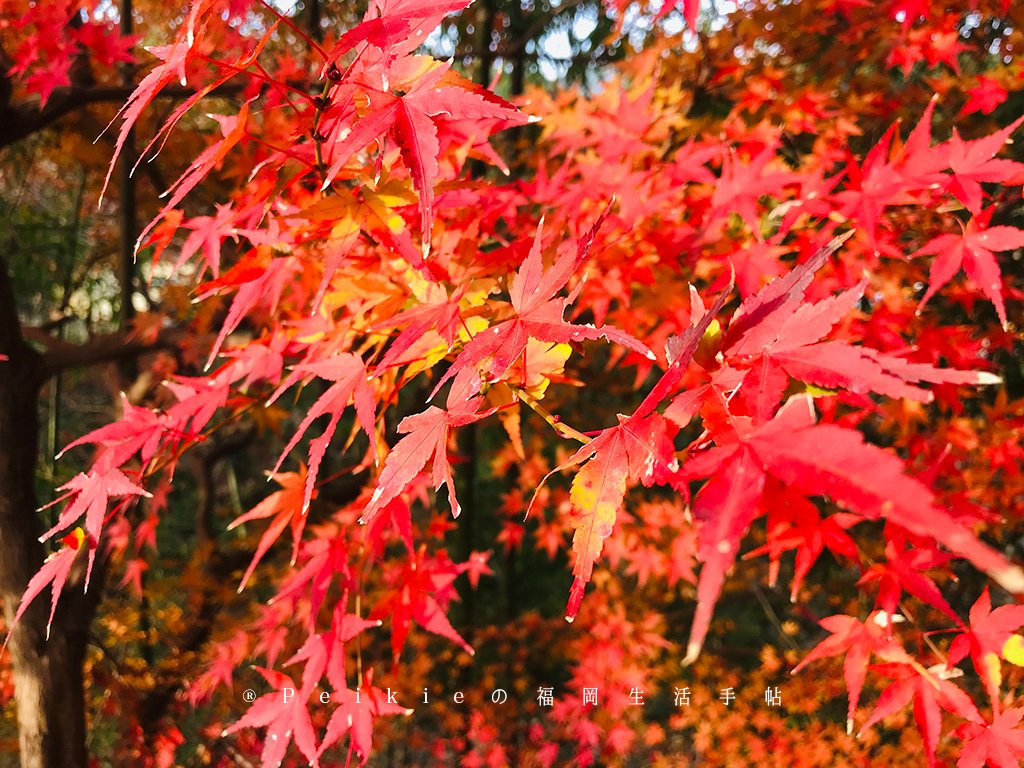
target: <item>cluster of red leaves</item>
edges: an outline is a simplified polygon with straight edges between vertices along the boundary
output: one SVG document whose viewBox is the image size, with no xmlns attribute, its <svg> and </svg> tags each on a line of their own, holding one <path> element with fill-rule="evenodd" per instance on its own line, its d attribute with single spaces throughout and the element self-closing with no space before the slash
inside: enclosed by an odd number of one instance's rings
<svg viewBox="0 0 1024 768">
<path fill-rule="evenodd" d="M 942 732 L 940 709 L 962 719 L 963 765 L 1008 765 L 1023 753 L 1019 707 L 1003 706 L 999 659 L 1012 657 L 1024 607 L 991 608 L 987 591 L 963 624 L 933 579 L 954 558 L 964 559 L 1013 594 L 1024 593 L 1024 571 L 974 534 L 986 516 L 976 505 L 952 503 L 901 453 L 869 443 L 860 428 L 877 419 L 896 431 L 892 404 L 958 403 L 966 387 L 997 384 L 969 335 L 925 325 L 924 307 L 963 268 L 1007 329 L 1010 316 L 999 254 L 1024 246 L 1024 230 L 992 221 L 1024 165 L 998 156 L 1021 119 L 975 140 L 932 138 L 933 99 L 904 139 L 895 121 L 861 158 L 848 141 L 856 134 L 827 96 L 806 91 L 800 98 L 799 132 L 814 134 L 814 151 L 790 158 L 783 131 L 794 115 L 756 122 L 747 114 L 763 108 L 773 75 L 744 84 L 719 132 L 697 137 L 678 122 L 682 90 L 636 73 L 589 101 L 570 94 L 553 104 L 538 94 L 523 109 L 546 114 L 545 152 L 532 179 L 503 185 L 468 182 L 461 177 L 470 158 L 502 164 L 487 139 L 499 129 L 527 124 L 526 114 L 416 49 L 444 17 L 468 2 L 373 1 L 362 23 L 316 51 L 315 97 L 267 71 L 259 57 L 280 22 L 232 42 L 233 60 L 213 60 L 207 38 L 238 15 L 237 3 L 194 0 L 187 19 L 123 109 L 117 147 L 161 89 L 182 82 L 199 86 L 158 131 L 150 149 L 211 89 L 235 76 L 247 81 L 247 100 L 236 113 L 214 117 L 221 131 L 174 184 L 164 207 L 139 240 L 195 266 L 198 300 L 227 308 L 209 343 L 206 374 L 169 378 L 160 410 L 125 404 L 122 419 L 74 442 L 97 448 L 92 466 L 65 486 L 67 503 L 49 537 L 85 522 L 33 579 L 20 610 L 50 584 L 55 606 L 77 546 L 98 547 L 123 505 L 169 483 L 181 452 L 220 422 L 244 418 L 319 379 L 323 393 L 297 426 L 273 472 L 278 489 L 233 524 L 269 519 L 241 587 L 289 527 L 292 563 L 254 624 L 254 643 L 222 648 L 194 691 L 199 698 L 230 681 L 244 655 L 264 656 L 266 684 L 299 691 L 292 701 L 269 693 L 227 732 L 266 727 L 260 750 L 267 766 L 281 762 L 290 743 L 313 765 L 347 735 L 349 754 L 368 760 L 375 718 L 406 711 L 387 703 L 369 670 L 349 673 L 350 644 L 387 621 L 393 662 L 398 665 L 414 624 L 471 650 L 447 617 L 461 573 L 474 581 L 487 571 L 486 555 L 455 563 L 414 521 L 414 507 L 445 485 L 452 516 L 460 513 L 449 454 L 453 434 L 472 423 L 500 422 L 510 454 L 527 464 L 519 422 L 527 409 L 548 424 L 562 451 L 557 461 L 534 468 L 533 497 L 511 500 L 514 512 L 549 507 L 561 497 L 562 524 L 537 526 L 537 544 L 554 552 L 571 530 L 574 565 L 565 618 L 586 617 L 584 594 L 602 557 L 626 559 L 637 580 L 696 581 L 696 608 L 684 661 L 692 664 L 702 649 L 724 583 L 755 520 L 768 514 L 764 545 L 775 579 L 783 553 L 795 551 L 793 596 L 824 549 L 863 567 L 862 584 L 877 584 L 876 606 L 863 617 L 838 614 L 820 621 L 830 635 L 802 662 L 842 654 L 852 723 L 873 655 L 889 685 L 865 727 L 912 702 L 930 761 Z M 547 406 L 570 358 L 592 350 L 594 341 L 608 342 L 610 365 L 633 373 L 639 402 L 606 428 L 578 431 Z M 356 459 L 349 472 L 372 471 L 368 487 L 321 526 L 305 525 L 322 483 L 319 468 L 340 429 Z M 650 526 L 672 532 L 670 553 L 650 544 L 610 544 L 623 521 L 627 493 L 637 487 L 660 489 L 683 515 Z M 924 630 L 896 631 L 906 594 L 944 614 L 958 632 L 945 660 L 911 648 Z M 213 216 L 187 216 L 182 205 L 189 192 L 231 157 L 242 183 Z M 953 666 L 969 655 L 988 696 L 987 712 L 954 682 Z M 580 714 L 563 707 L 553 714 L 576 735 L 581 765 L 599 736 Z M 933 256 L 922 300 L 886 301 L 885 285 L 909 286 L 924 258 Z M 311 695 L 325 680 L 336 694 L 322 735 L 310 712 Z M 884 553 L 866 568 L 866 527 L 883 520 Z M 600 639 L 640 632 L 635 623 L 605 618 Z M 523 527 L 512 518 L 500 538 L 507 550 L 522 545 Z M 425 410 L 400 414 L 401 392 L 427 397 Z M 575 471 L 568 495 L 546 483 L 555 471 Z M 298 457 L 291 454 L 322 415 L 329 421 Z M 893 19 L 920 18 L 922 3 L 901 3 Z M 853 20 L 859 3 L 839 3 L 828 18 Z M 296 676 L 273 669 L 289 647 Z M 610 744 L 625 753 L 631 737 L 618 728 Z M 965 114 L 992 106 L 973 91 Z M 578 681 L 598 658 L 581 653 Z M 642 646 L 658 648 L 658 632 L 648 629 Z M 931 446 L 919 445 L 909 456 L 931 458 Z M 386 442 L 387 421 L 397 425 L 398 440 Z M 952 67 L 952 60 L 936 53 L 932 65 Z M 445 406 L 430 404 L 447 383 Z M 601 671 L 623 666 L 613 654 Z"/>
<path fill-rule="evenodd" d="M 72 85 L 72 71 L 79 59 L 86 57 L 102 67 L 110 68 L 120 62 L 131 63 L 135 60 L 131 52 L 139 37 L 118 34 L 110 25 L 101 3 L 96 0 L 55 0 L 43 3 L 14 0 L 0 7 L 0 30 L 17 44 L 5 52 L 11 62 L 6 74 L 17 81 L 26 96 L 38 96 L 40 108 L 45 107 L 54 90 Z"/>
</svg>

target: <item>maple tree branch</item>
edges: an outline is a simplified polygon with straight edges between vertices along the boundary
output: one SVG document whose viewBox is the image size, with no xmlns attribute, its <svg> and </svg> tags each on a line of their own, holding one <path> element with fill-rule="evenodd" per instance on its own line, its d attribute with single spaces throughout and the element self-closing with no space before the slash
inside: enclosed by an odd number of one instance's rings
<svg viewBox="0 0 1024 768">
<path fill-rule="evenodd" d="M 40 343 L 47 348 L 42 357 L 43 375 L 47 378 L 70 369 L 132 359 L 138 356 L 165 349 L 173 349 L 179 338 L 179 331 L 163 330 L 152 341 L 135 338 L 129 333 L 118 332 L 100 335 L 80 344 L 58 341 L 38 328 L 26 327 L 24 331 L 26 339 Z"/>
<path fill-rule="evenodd" d="M 92 86 L 58 89 L 42 109 L 34 100 L 16 104 L 0 102 L 0 149 L 13 144 L 39 131 L 46 129 L 65 116 L 94 104 L 114 103 L 121 107 L 135 90 L 135 85 L 113 85 L 109 86 Z M 179 86 L 168 86 L 158 93 L 155 98 L 185 99 L 195 94 L 197 89 Z M 242 86 L 235 84 L 225 84 L 209 92 L 209 97 L 235 96 L 243 92 Z"/>
</svg>

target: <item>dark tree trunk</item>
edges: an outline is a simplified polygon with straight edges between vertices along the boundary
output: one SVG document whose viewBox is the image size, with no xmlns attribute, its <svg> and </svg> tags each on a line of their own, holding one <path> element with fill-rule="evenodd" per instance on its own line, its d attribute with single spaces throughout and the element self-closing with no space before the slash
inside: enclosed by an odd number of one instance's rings
<svg viewBox="0 0 1024 768">
<path fill-rule="evenodd" d="M 88 631 L 94 608 L 93 599 L 82 599 L 82 563 L 80 559 L 70 576 L 48 641 L 45 635 L 51 597 L 48 589 L 36 599 L 14 629 L 9 645 L 13 669 L 21 764 L 22 768 L 85 768 L 87 762 L 85 728 L 83 666 Z M 44 379 L 42 359 L 21 337 L 11 280 L 4 257 L 0 253 L 0 353 L 10 356 L 8 361 L 0 361 L 0 594 L 8 627 L 11 623 L 25 588 L 44 560 L 44 547 L 38 540 L 42 532 L 34 486 L 39 434 L 38 408 L 40 388 Z"/>
<path fill-rule="evenodd" d="M 492 69 L 495 56 L 491 48 L 496 17 L 496 0 L 483 0 L 478 7 L 477 14 L 477 53 L 479 57 L 476 78 L 477 83 L 484 87 L 489 86 L 492 76 Z"/>
</svg>

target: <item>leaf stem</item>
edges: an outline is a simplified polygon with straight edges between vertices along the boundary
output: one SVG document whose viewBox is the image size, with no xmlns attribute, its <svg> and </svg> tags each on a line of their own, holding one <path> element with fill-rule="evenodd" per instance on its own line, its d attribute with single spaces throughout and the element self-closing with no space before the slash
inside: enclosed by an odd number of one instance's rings
<svg viewBox="0 0 1024 768">
<path fill-rule="evenodd" d="M 506 383 L 519 399 L 526 404 L 533 410 L 558 433 L 565 438 L 574 439 L 584 444 L 591 442 L 591 438 L 568 425 L 563 423 L 546 409 L 534 398 L 523 389 L 515 385 Z"/>
</svg>

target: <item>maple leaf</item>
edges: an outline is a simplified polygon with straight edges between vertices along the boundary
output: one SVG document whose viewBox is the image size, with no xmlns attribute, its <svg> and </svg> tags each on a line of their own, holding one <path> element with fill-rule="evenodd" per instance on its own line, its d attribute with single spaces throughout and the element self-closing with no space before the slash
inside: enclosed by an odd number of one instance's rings
<svg viewBox="0 0 1024 768">
<path fill-rule="evenodd" d="M 207 13 L 214 0 L 193 0 L 186 23 L 180 27 L 175 42 L 169 45 L 146 47 L 146 50 L 162 61 L 143 78 L 122 107 L 106 127 L 104 132 L 120 117 L 122 121 L 115 143 L 115 147 L 99 198 L 102 202 L 115 165 L 132 128 L 138 121 L 143 111 L 163 89 L 176 80 L 184 87 L 187 83 L 185 68 L 189 56 L 202 36 Z M 156 134 L 139 154 L 133 170 L 173 128 L 191 108 L 208 96 L 211 92 L 254 63 L 276 31 L 279 21 L 270 25 L 262 37 L 254 46 L 224 69 L 221 75 L 199 88 L 175 108 Z M 169 210 L 169 205 L 143 231 L 136 243 L 136 252 L 147 235 Z M 234 129 L 238 126 L 225 123 Z M 190 177 L 188 170 L 183 178 Z"/>
<path fill-rule="evenodd" d="M 299 695 L 305 697 L 311 694 L 325 674 L 332 687 L 340 691 L 347 687 L 345 669 L 345 644 L 368 629 L 380 627 L 383 623 L 379 620 L 364 619 L 354 614 L 346 614 L 343 605 L 339 604 L 333 612 L 330 630 L 326 632 L 310 635 L 300 649 L 284 663 L 285 667 L 305 661 Z"/>
<path fill-rule="evenodd" d="M 325 120 L 325 129 L 328 133 L 331 164 L 324 178 L 323 189 L 327 188 L 353 154 L 385 135 L 390 135 L 396 142 L 420 199 L 421 227 L 424 252 L 429 254 L 430 236 L 433 218 L 434 186 L 438 171 L 439 142 L 438 129 L 446 120 L 475 119 L 501 120 L 510 126 L 523 124 L 528 120 L 514 107 L 498 97 L 483 91 L 449 70 L 450 63 L 433 62 L 428 72 L 416 72 L 417 60 L 410 58 L 407 67 L 415 78 L 397 95 L 391 91 L 365 92 L 371 106 L 364 116 L 351 125 L 339 115 Z M 393 70 L 388 79 L 402 80 Z"/>
<path fill-rule="evenodd" d="M 959 198 L 971 213 L 977 215 L 982 211 L 983 193 L 980 182 L 1002 182 L 1024 171 L 1024 164 L 994 157 L 1024 120 L 1022 116 L 1002 130 L 973 141 L 963 141 L 955 128 L 948 144 L 948 159 L 952 177 L 949 187 L 950 191 Z"/>
<path fill-rule="evenodd" d="M 57 490 L 68 491 L 40 509 L 46 509 L 73 496 L 73 500 L 65 506 L 55 525 L 39 538 L 44 541 L 60 531 L 66 529 L 85 514 L 85 530 L 92 541 L 99 541 L 105 520 L 110 498 L 138 496 L 150 498 L 151 494 L 131 481 L 116 467 L 95 466 L 86 473 L 78 474 Z M 87 590 L 95 557 L 95 548 L 90 546 L 85 584 Z"/>
<path fill-rule="evenodd" d="M 999 378 L 987 373 L 941 369 L 925 364 L 915 364 L 900 358 L 885 355 L 867 347 L 854 346 L 842 341 L 819 342 L 860 300 L 867 285 L 866 276 L 858 285 L 836 296 L 814 303 L 803 303 L 794 309 L 794 301 L 802 296 L 804 288 L 793 287 L 786 300 L 774 310 L 762 315 L 756 325 L 722 350 L 726 360 L 740 367 L 751 366 L 754 374 L 744 381 L 743 400 L 756 400 L 755 411 L 762 419 L 769 416 L 780 400 L 788 380 L 775 375 L 779 369 L 795 379 L 830 389 L 842 388 L 858 393 L 872 391 L 894 398 L 908 398 L 928 402 L 934 397 L 931 393 L 909 382 L 916 381 L 973 385 L 1000 382 Z"/>
<path fill-rule="evenodd" d="M 313 538 L 305 543 L 300 552 L 300 557 L 307 559 L 298 570 L 292 572 L 283 582 L 270 602 L 293 601 L 301 598 L 309 600 L 312 616 L 317 614 L 335 577 L 344 581 L 351 578 L 346 539 L 338 534 L 331 539 Z"/>
<path fill-rule="evenodd" d="M 986 765 L 996 768 L 1018 768 L 1024 758 L 1024 728 L 1017 727 L 1024 717 L 1024 707 L 1008 709 L 995 715 L 990 723 L 979 724 L 972 722 L 964 723 L 956 729 L 955 734 L 965 742 L 956 768 L 981 768 Z"/>
<path fill-rule="evenodd" d="M 168 425 L 167 417 L 147 408 L 133 405 L 125 394 L 121 393 L 122 416 L 120 420 L 96 429 L 72 441 L 59 452 L 54 459 L 59 459 L 68 451 L 75 447 L 89 443 L 102 447 L 104 454 L 104 459 L 109 466 L 121 466 L 137 453 L 143 465 L 147 464 L 159 448 L 164 432 Z"/>
<path fill-rule="evenodd" d="M 907 182 L 922 189 L 937 185 L 936 189 L 948 186 L 949 177 L 943 173 L 949 166 L 949 149 L 947 144 L 932 145 L 932 135 L 931 131 L 934 111 L 939 97 L 935 96 L 929 102 L 918 122 L 908 135 L 895 159 L 895 163 L 901 174 Z"/>
<path fill-rule="evenodd" d="M 121 152 L 129 132 L 149 103 L 170 83 L 177 81 L 183 86 L 187 83 L 185 72 L 186 59 L 194 41 L 186 38 L 178 40 L 171 45 L 146 47 L 147 51 L 160 59 L 162 63 L 153 68 L 142 80 L 112 120 L 111 125 L 118 117 L 122 117 L 122 124 L 115 142 L 115 148 L 100 195 L 102 201 L 117 159 Z"/>
<path fill-rule="evenodd" d="M 327 76 L 333 64 L 354 47 L 362 43 L 368 43 L 391 55 L 407 53 L 419 46 L 446 15 L 463 9 L 471 4 L 472 0 L 432 0 L 428 3 L 421 0 L 371 0 L 362 21 L 339 37 L 327 58 L 320 77 Z"/>
<path fill-rule="evenodd" d="M 733 440 L 689 459 L 684 472 L 688 478 L 710 477 L 715 486 L 702 500 L 709 509 L 701 515 L 717 521 L 715 528 L 699 531 L 701 550 L 707 557 L 708 585 L 702 593 L 710 604 L 698 606 L 685 659 L 691 663 L 699 654 L 711 611 L 721 585 L 722 575 L 735 559 L 739 540 L 751 522 L 750 511 L 759 498 L 763 486 L 759 474 L 763 470 L 794 490 L 810 496 L 823 495 L 869 520 L 883 517 L 917 535 L 932 538 L 987 572 L 1011 591 L 1019 591 L 1024 579 L 1021 569 L 977 539 L 948 512 L 937 507 L 929 490 L 920 482 L 903 474 L 903 462 L 896 456 L 864 442 L 860 433 L 834 424 L 816 424 L 810 396 L 802 395 L 791 398 L 769 423 L 756 428 L 748 418 L 725 414 L 730 429 L 723 439 Z M 726 480 L 733 462 L 741 463 L 748 484 L 731 487 Z"/>
<path fill-rule="evenodd" d="M 262 302 L 272 311 L 279 299 L 288 281 L 294 277 L 295 262 L 287 258 L 272 258 L 270 246 L 262 245 L 249 251 L 230 269 L 223 275 L 199 286 L 199 300 L 219 294 L 226 288 L 235 288 L 235 295 L 219 330 L 217 338 L 211 348 L 206 363 L 207 370 L 212 365 L 228 338 L 254 308 Z"/>
<path fill-rule="evenodd" d="M 458 645 L 470 656 L 474 655 L 474 650 L 449 622 L 444 608 L 455 595 L 453 583 L 463 569 L 456 566 L 444 555 L 428 558 L 425 545 L 421 545 L 414 556 L 406 560 L 390 574 L 392 588 L 386 596 L 377 603 L 370 615 L 370 619 L 388 618 L 392 627 L 391 641 L 393 661 L 397 664 L 403 647 L 414 622 L 427 631 L 450 640 Z"/>
<path fill-rule="evenodd" d="M 768 509 L 767 544 L 745 553 L 743 560 L 765 554 L 769 556 L 769 583 L 772 587 L 777 583 L 782 552 L 796 549 L 793 577 L 789 599 L 795 604 L 800 587 L 811 568 L 826 547 L 836 555 L 859 561 L 858 546 L 845 531 L 859 520 L 856 516 L 846 513 L 837 513 L 823 518 L 814 504 L 803 495 L 793 492 L 774 480 L 767 488 L 765 505 Z"/>
<path fill-rule="evenodd" d="M 847 188 L 835 194 L 835 199 L 842 204 L 841 215 L 855 219 L 857 227 L 865 233 L 872 248 L 878 248 L 878 224 L 883 211 L 890 206 L 914 202 L 908 193 L 906 179 L 895 165 L 885 160 L 897 126 L 895 122 L 867 155 L 860 166 L 850 154 L 846 169 L 848 181 Z"/>
<path fill-rule="evenodd" d="M 622 504 L 629 475 L 629 458 L 624 429 L 612 428 L 604 432 L 578 451 L 568 462 L 577 463 L 591 457 L 572 481 L 570 499 L 574 507 L 571 523 L 574 530 L 572 549 L 576 556 L 573 572 L 574 579 L 570 592 L 566 613 L 567 621 L 572 622 L 577 615 L 586 585 L 591 576 L 594 562 L 600 554 L 604 540 L 611 534 L 617 513 Z"/>
<path fill-rule="evenodd" d="M 130 559 L 125 564 L 125 572 L 119 584 L 122 587 L 131 587 L 133 593 L 136 597 L 141 599 L 143 595 L 142 578 L 144 573 L 148 570 L 149 566 L 144 560 L 138 559 Z"/>
<path fill-rule="evenodd" d="M 912 701 L 915 718 L 925 746 L 929 766 L 936 766 L 935 752 L 941 729 L 941 709 L 973 723 L 981 724 L 985 722 L 968 694 L 948 679 L 942 665 L 936 665 L 923 673 L 916 667 L 905 664 L 885 664 L 872 668 L 894 679 L 880 696 L 871 715 L 858 732 L 859 739 L 868 728 L 899 711 Z"/>
<path fill-rule="evenodd" d="M 783 482 L 809 495 L 827 495 L 841 505 L 869 519 L 883 517 L 916 535 L 933 539 L 988 573 L 1010 591 L 1016 593 L 1024 588 L 1024 573 L 999 553 L 984 544 L 947 511 L 936 506 L 931 491 L 919 481 L 904 474 L 904 463 L 895 455 L 865 442 L 859 432 L 831 424 L 815 424 L 811 397 L 802 394 L 791 399 L 770 423 L 745 439 L 770 473 Z"/>
<path fill-rule="evenodd" d="M 1009 326 L 1002 294 L 1002 277 L 995 253 L 1024 247 L 1024 230 L 1009 226 L 987 226 L 994 211 L 994 205 L 971 218 L 966 225 L 961 224 L 962 235 L 947 234 L 936 237 L 920 248 L 914 255 L 936 255 L 929 274 L 929 286 L 919 305 L 919 309 L 963 267 L 968 276 L 994 304 L 1004 331 Z"/>
<path fill-rule="evenodd" d="M 257 666 L 258 671 L 272 688 L 271 692 L 256 699 L 244 716 L 222 732 L 223 737 L 245 728 L 255 728 L 266 727 L 261 760 L 263 766 L 281 766 L 289 744 L 292 740 L 311 765 L 315 765 L 319 756 L 316 745 L 316 737 L 305 697 L 294 695 L 286 699 L 283 692 L 285 688 L 296 690 L 293 680 L 284 674 Z"/>
<path fill-rule="evenodd" d="M 366 539 L 370 550 L 378 556 L 383 552 L 389 542 L 390 537 L 386 534 L 394 532 L 402 542 L 410 557 L 414 552 L 411 511 L 410 506 L 400 495 L 384 506 L 381 513 L 375 514 L 367 523 Z M 365 509 L 368 498 L 355 501 L 356 508 Z M 365 496 L 370 496 L 368 491 Z"/>
<path fill-rule="evenodd" d="M 698 530 L 698 557 L 702 563 L 697 586 L 697 600 L 686 655 L 682 661 L 683 667 L 692 664 L 699 654 L 708 630 L 712 614 L 728 570 L 735 561 L 741 539 L 758 513 L 758 505 L 765 483 L 765 473 L 750 451 L 744 447 L 728 454 L 728 471 L 718 471 L 699 491 L 693 503 L 694 516 L 700 523 Z M 724 460 L 727 454 L 719 453 L 714 458 Z"/>
<path fill-rule="evenodd" d="M 177 376 L 172 380 L 164 382 L 164 386 L 174 394 L 178 401 L 166 411 L 168 422 L 177 438 L 182 438 L 199 434 L 218 410 L 227 404 L 229 393 L 228 383 L 219 376 L 205 377 L 191 377 Z"/>
<path fill-rule="evenodd" d="M 968 91 L 969 98 L 961 110 L 960 115 L 962 116 L 977 112 L 989 114 L 1006 101 L 1009 92 L 997 79 L 983 75 L 979 75 L 977 84 Z"/>
<path fill-rule="evenodd" d="M 489 550 L 485 552 L 472 551 L 469 556 L 469 559 L 459 568 L 466 573 L 470 585 L 473 589 L 477 589 L 479 584 L 479 580 L 482 575 L 494 576 L 494 571 L 489 567 L 488 560 L 493 552 Z"/>
<path fill-rule="evenodd" d="M 361 524 L 370 521 L 378 511 L 402 493 L 432 457 L 432 480 L 436 491 L 443 485 L 447 486 L 450 506 L 454 518 L 460 514 L 460 507 L 455 494 L 454 483 L 447 455 L 447 444 L 452 428 L 472 423 L 492 413 L 493 409 L 478 414 L 480 381 L 476 372 L 468 369 L 460 374 L 453 383 L 447 399 L 447 411 L 431 405 L 425 412 L 406 417 L 398 426 L 398 433 L 405 435 L 389 453 L 373 494 L 360 519 Z"/>
<path fill-rule="evenodd" d="M 88 542 L 91 555 L 92 543 L 81 528 L 77 528 L 62 539 L 62 547 L 48 556 L 40 568 L 30 580 L 23 593 L 17 610 L 9 626 L 7 635 L 0 649 L 0 653 L 6 648 L 15 627 L 29 606 L 47 585 L 51 585 L 51 605 L 46 630 L 46 637 L 48 641 L 56 606 L 71 569 L 76 560 L 83 542 Z"/>
<path fill-rule="evenodd" d="M 835 615 L 824 618 L 818 623 L 832 634 L 823 640 L 792 670 L 791 674 L 796 674 L 812 661 L 838 655 L 844 655 L 844 677 L 848 690 L 847 732 L 852 733 L 855 713 L 866 676 L 869 660 L 872 653 L 887 662 L 903 664 L 916 668 L 920 667 L 906 652 L 892 634 L 892 624 L 904 618 L 889 615 L 883 611 L 875 611 L 863 621 L 849 615 Z"/>
<path fill-rule="evenodd" d="M 778 193 L 785 185 L 796 182 L 797 178 L 794 174 L 784 171 L 766 172 L 767 164 L 775 159 L 775 146 L 767 146 L 748 163 L 738 163 L 734 153 L 727 154 L 723 161 L 721 176 L 715 186 L 711 203 L 712 209 L 708 223 L 734 211 L 754 232 L 760 233 L 757 209 L 757 201 L 760 196 L 771 193 Z"/>
<path fill-rule="evenodd" d="M 227 526 L 229 531 L 242 524 L 255 520 L 275 516 L 259 541 L 253 558 L 244 575 L 238 588 L 240 594 L 261 559 L 285 529 L 290 526 L 293 542 L 291 565 L 295 564 L 307 517 L 306 513 L 308 506 L 306 499 L 307 472 L 304 464 L 298 473 L 271 474 L 270 477 L 281 486 L 281 490 L 269 495 L 252 509 L 238 517 Z"/>
<path fill-rule="evenodd" d="M 339 741 L 342 736 L 349 732 L 351 747 L 359 757 L 361 766 L 367 763 L 372 747 L 373 720 L 377 717 L 392 714 L 412 715 L 413 710 L 389 702 L 385 692 L 373 685 L 373 670 L 369 669 L 365 674 L 363 680 L 357 692 L 346 688 L 334 693 L 341 696 L 340 706 L 336 709 L 329 720 L 323 740 L 317 753 L 317 759 L 329 748 Z"/>
<path fill-rule="evenodd" d="M 164 193 L 169 199 L 160 212 L 142 231 L 138 237 L 137 242 L 145 241 L 162 220 L 178 207 L 181 202 L 209 173 L 213 169 L 221 164 L 229 151 L 247 135 L 246 129 L 249 107 L 253 100 L 251 99 L 242 104 L 236 115 L 207 115 L 217 122 L 221 130 L 222 138 L 214 142 L 195 158 L 186 170 Z M 219 263 L 215 260 L 209 265 L 215 277 L 219 276 Z"/>
<path fill-rule="evenodd" d="M 676 430 L 659 414 L 646 413 L 627 417 L 619 415 L 619 425 L 604 430 L 548 475 L 587 462 L 574 478 L 570 491 L 570 499 L 574 508 L 570 522 L 574 530 L 572 549 L 576 556 L 573 571 L 574 578 L 566 608 L 566 620 L 571 623 L 576 617 L 596 560 L 600 555 L 604 541 L 612 532 L 628 483 L 638 481 L 647 486 L 676 482 L 677 465 L 672 440 Z"/>
<path fill-rule="evenodd" d="M 305 476 L 305 488 L 302 499 L 301 512 L 305 514 L 313 497 L 319 467 L 343 413 L 350 403 L 354 403 L 357 419 L 373 446 L 376 442 L 373 392 L 368 384 L 365 367 L 361 358 L 354 354 L 346 352 L 327 359 L 298 364 L 267 403 L 272 403 L 299 378 L 311 374 L 334 383 L 317 399 L 311 407 L 281 454 L 273 470 L 276 473 L 286 457 L 316 419 L 325 414 L 330 413 L 330 420 L 321 435 L 310 442 L 309 455 L 309 469 Z"/>
<path fill-rule="evenodd" d="M 136 59 L 130 51 L 142 37 L 138 35 L 121 35 L 109 25 L 87 22 L 73 32 L 75 38 L 85 47 L 89 49 L 90 55 L 100 63 L 106 66 L 111 66 L 119 62 L 134 63 Z"/>
<path fill-rule="evenodd" d="M 374 331 L 387 327 L 407 326 L 390 344 L 384 356 L 377 365 L 377 369 L 382 370 L 399 363 L 403 354 L 427 332 L 433 330 L 440 334 L 450 348 L 454 342 L 460 318 L 459 303 L 466 291 L 465 287 L 459 288 L 449 297 L 444 288 L 431 284 L 428 288 L 428 298 L 435 299 L 404 311 L 372 327 Z"/>
<path fill-rule="evenodd" d="M 849 232 L 831 239 L 824 247 L 819 249 L 803 264 L 795 268 L 782 277 L 772 281 L 744 301 L 733 315 L 721 347 L 729 351 L 742 340 L 752 345 L 768 341 L 777 336 L 780 323 L 803 303 L 803 297 L 815 274 L 853 233 Z M 772 323 L 765 322 L 772 318 Z"/>
<path fill-rule="evenodd" d="M 509 291 L 511 304 L 517 316 L 493 326 L 479 333 L 465 345 L 445 375 L 441 377 L 431 393 L 431 399 L 444 383 L 462 371 L 490 359 L 488 374 L 491 380 L 500 380 L 526 350 L 529 338 L 552 343 L 562 343 L 602 338 L 621 344 L 653 360 L 653 355 L 644 344 L 625 333 L 606 325 L 600 326 L 572 324 L 563 319 L 564 311 L 575 295 L 561 299 L 553 298 L 585 261 L 596 233 L 608 212 L 608 208 L 589 232 L 580 240 L 575 253 L 565 250 L 548 270 L 543 268 L 541 244 L 543 221 L 538 227 L 531 250 L 513 280 Z"/>
<path fill-rule="evenodd" d="M 228 639 L 213 643 L 214 658 L 209 661 L 207 668 L 194 680 L 189 683 L 185 695 L 191 704 L 196 705 L 207 702 L 214 691 L 222 685 L 228 689 L 232 688 L 235 671 L 249 654 L 249 636 L 244 630 L 239 629 Z"/>
<path fill-rule="evenodd" d="M 71 85 L 70 71 L 73 61 L 70 56 L 50 62 L 48 66 L 35 69 L 30 75 L 25 78 L 25 88 L 27 93 L 34 93 L 39 95 L 40 100 L 39 109 L 43 109 L 54 91 Z"/>
<path fill-rule="evenodd" d="M 969 654 L 974 666 L 983 682 L 994 708 L 998 711 L 999 690 L 1001 683 L 1000 657 L 1007 641 L 1014 632 L 1024 625 L 1024 605 L 1005 605 L 992 609 L 989 591 L 987 586 L 969 611 L 969 627 L 955 638 L 950 648 L 947 665 L 953 666 Z"/>
<path fill-rule="evenodd" d="M 941 611 L 959 625 L 960 620 L 943 596 L 932 579 L 922 572 L 945 564 L 952 557 L 947 553 L 943 553 L 934 547 L 924 547 L 919 544 L 908 549 L 905 536 L 897 533 L 886 535 L 886 561 L 869 567 L 856 584 L 861 586 L 874 582 L 879 582 L 878 605 L 888 613 L 895 613 L 900 599 L 904 591 Z"/>
<path fill-rule="evenodd" d="M 184 224 L 190 231 L 181 246 L 174 268 L 178 269 L 198 252 L 205 262 L 205 266 L 213 273 L 215 278 L 219 277 L 222 241 L 229 237 L 238 242 L 238 233 L 233 223 L 237 214 L 231 205 L 217 204 L 214 215 L 192 217 Z M 154 234 L 169 221 L 173 227 L 165 235 L 168 239 L 177 228 L 173 221 L 182 219 L 175 211 L 168 211 L 152 231 Z M 221 286 L 238 285 L 237 281 L 217 284 Z M 240 262 L 245 260 L 249 254 L 244 254 Z M 235 276 L 224 275 L 228 279 L 235 279 Z M 154 261 L 158 257 L 154 252 Z M 147 242 L 153 240 L 151 235 Z"/>
<path fill-rule="evenodd" d="M 656 384 L 630 417 L 619 416 L 619 425 L 605 430 L 549 474 L 590 460 L 573 480 L 570 497 L 577 511 L 571 520 L 574 528 L 573 547 L 576 557 L 573 572 L 574 577 L 565 618 L 571 622 L 576 616 L 595 561 L 600 554 L 604 541 L 610 534 L 628 482 L 640 479 L 644 485 L 672 481 L 678 468 L 666 419 L 653 413 L 658 404 L 677 387 L 687 365 L 693 357 L 701 340 L 725 302 L 732 287 L 732 281 L 708 312 L 703 312 L 703 303 L 691 286 L 694 319 L 691 327 L 681 335 L 669 339 L 666 348 L 669 366 Z M 711 589 L 712 573 L 709 569 L 707 593 L 718 591 Z"/>
</svg>

